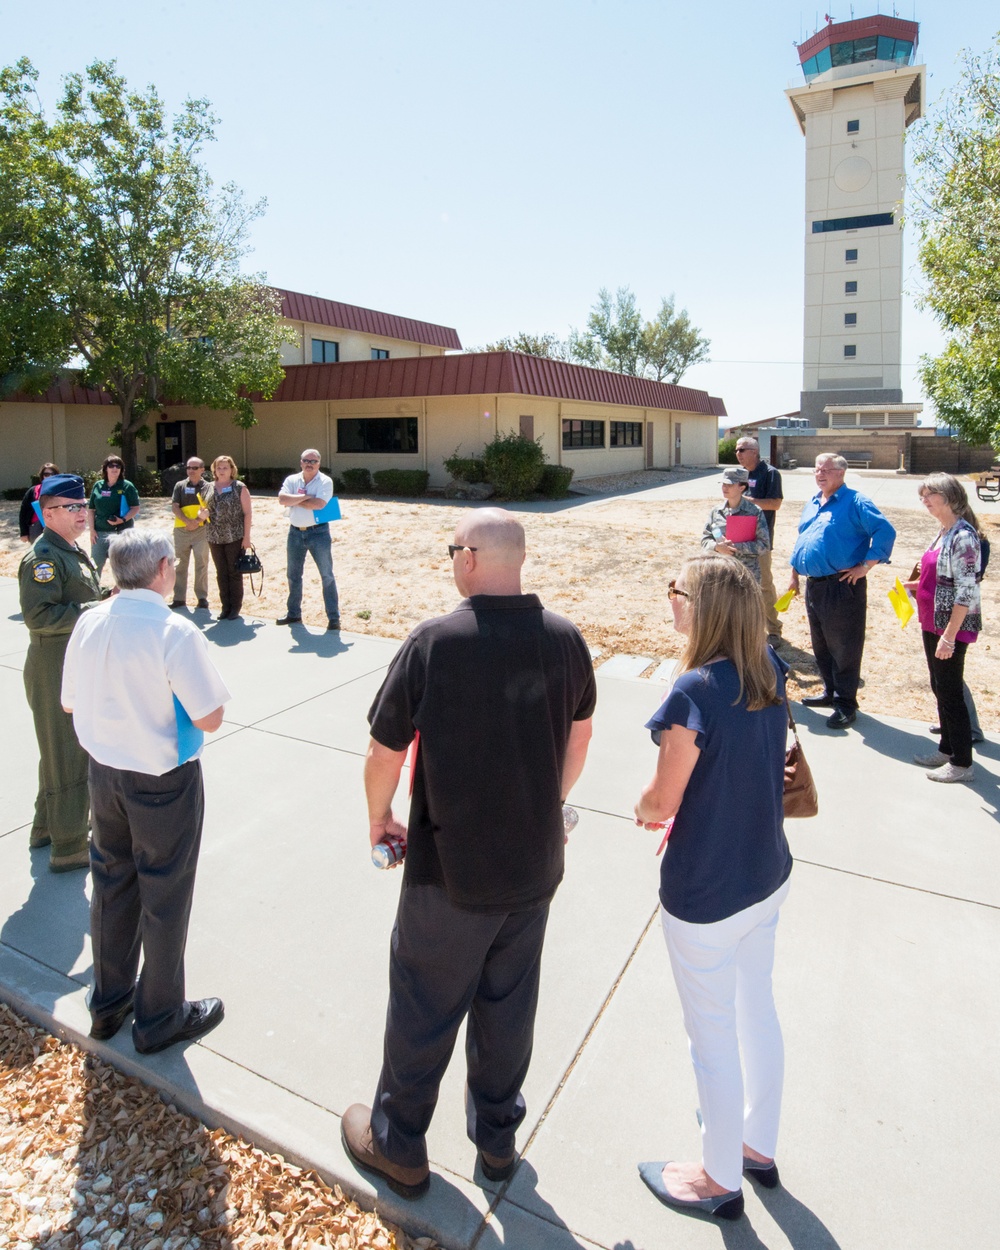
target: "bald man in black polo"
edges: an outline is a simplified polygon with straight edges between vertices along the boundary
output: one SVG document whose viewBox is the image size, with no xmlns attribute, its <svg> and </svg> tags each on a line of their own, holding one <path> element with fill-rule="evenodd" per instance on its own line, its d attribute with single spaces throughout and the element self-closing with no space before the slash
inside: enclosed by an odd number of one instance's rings
<svg viewBox="0 0 1000 1250">
<path fill-rule="evenodd" d="M 372 1109 L 359 1103 L 347 1109 L 342 1124 L 345 1147 L 359 1166 L 381 1177 L 403 1197 L 417 1197 L 430 1185 L 425 1136 L 461 1023 L 467 1017 L 467 1127 L 487 1179 L 509 1178 L 516 1164 L 515 1133 L 526 1112 L 521 1087 L 529 1066 L 548 906 L 563 875 L 563 801 L 584 766 L 597 690 L 589 651 L 575 625 L 543 608 L 537 596 L 520 591 L 525 547 L 523 526 L 499 508 L 471 512 L 458 526 L 450 553 L 457 588 L 465 598 L 453 613 L 418 626 L 397 654 L 369 714 L 371 737 L 365 773 L 372 846 L 389 834 L 407 838 L 403 885 L 390 949 L 390 988 L 382 1070 Z M 391 806 L 408 748 L 419 731 L 408 828 L 395 818 Z"/>
</svg>

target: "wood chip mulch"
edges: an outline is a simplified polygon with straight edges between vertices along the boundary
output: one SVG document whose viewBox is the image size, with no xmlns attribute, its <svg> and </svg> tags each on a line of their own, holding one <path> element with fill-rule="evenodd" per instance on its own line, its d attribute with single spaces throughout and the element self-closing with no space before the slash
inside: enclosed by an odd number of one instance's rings
<svg viewBox="0 0 1000 1250">
<path fill-rule="evenodd" d="M 337 1186 L 329 1187 L 314 1172 L 301 1169 L 220 1130 L 213 1131 L 164 1103 L 156 1092 L 74 1046 L 64 1044 L 0 1004 L 0 1247 L 7 1250 L 210 1250 L 225 1248 L 369 1250 L 441 1250 L 431 1238 L 414 1239 L 348 1200 Z"/>
</svg>

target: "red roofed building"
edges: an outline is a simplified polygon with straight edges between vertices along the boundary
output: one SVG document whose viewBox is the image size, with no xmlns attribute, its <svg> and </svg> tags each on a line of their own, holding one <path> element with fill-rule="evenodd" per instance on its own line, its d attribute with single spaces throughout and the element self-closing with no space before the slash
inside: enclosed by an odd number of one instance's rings
<svg viewBox="0 0 1000 1250">
<path fill-rule="evenodd" d="M 512 352 L 463 353 L 455 329 L 282 290 L 282 309 L 295 339 L 286 352 L 284 380 L 272 399 L 254 403 L 258 424 L 247 432 L 234 426 L 228 413 L 168 404 L 155 425 L 155 441 L 140 447 L 150 468 L 166 468 L 196 453 L 208 462 L 218 454 L 231 454 L 241 467 L 293 468 L 303 447 L 319 447 L 325 468 L 337 473 L 351 467 L 427 469 L 432 487 L 449 481 L 442 462 L 459 448 L 464 456 L 477 456 L 496 434 L 513 430 L 541 440 L 548 461 L 573 467 L 578 478 L 647 467 L 706 466 L 717 464 L 717 422 L 726 413 L 722 400 L 703 391 Z M 53 461 L 69 472 L 97 467 L 107 452 L 107 437 L 114 422 L 109 397 L 62 379 L 41 396 L 15 396 L 0 405 L 0 487 L 26 486 L 41 462 Z"/>
</svg>

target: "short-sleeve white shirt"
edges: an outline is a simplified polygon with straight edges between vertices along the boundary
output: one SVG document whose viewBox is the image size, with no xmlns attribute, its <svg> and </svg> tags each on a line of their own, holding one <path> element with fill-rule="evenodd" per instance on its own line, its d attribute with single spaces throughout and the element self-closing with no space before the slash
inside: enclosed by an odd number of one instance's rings
<svg viewBox="0 0 1000 1250">
<path fill-rule="evenodd" d="M 280 493 L 290 495 L 298 495 L 305 494 L 329 501 L 333 496 L 334 491 L 332 479 L 320 471 L 307 484 L 302 472 L 288 476 L 284 481 Z M 309 527 L 316 524 L 314 510 L 297 506 L 289 507 L 289 524 L 300 527 Z"/>
<path fill-rule="evenodd" d="M 191 622 L 171 611 L 160 595 L 148 590 L 126 590 L 81 614 L 68 645 L 64 663 L 61 696 L 63 706 L 72 711 L 77 738 L 89 755 L 105 766 L 159 776 L 178 766 L 178 733 L 174 695 L 192 720 L 201 719 L 231 699 L 230 693 L 212 661 L 206 641 Z"/>
</svg>

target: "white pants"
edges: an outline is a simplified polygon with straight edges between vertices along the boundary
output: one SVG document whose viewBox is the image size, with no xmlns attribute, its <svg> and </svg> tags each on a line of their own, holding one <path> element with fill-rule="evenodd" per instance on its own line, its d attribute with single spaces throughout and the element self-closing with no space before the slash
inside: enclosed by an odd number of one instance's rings
<svg viewBox="0 0 1000 1250">
<path fill-rule="evenodd" d="M 784 1066 L 783 1041 L 773 999 L 771 977 L 778 912 L 790 886 L 788 880 L 767 899 L 713 924 L 692 924 L 678 919 L 661 908 L 662 926 L 680 1000 L 696 1078 L 702 1119 L 703 1166 L 711 1178 L 730 1191 L 741 1189 L 743 1143 L 767 1158 L 775 1156 L 780 1114 Z"/>
</svg>

